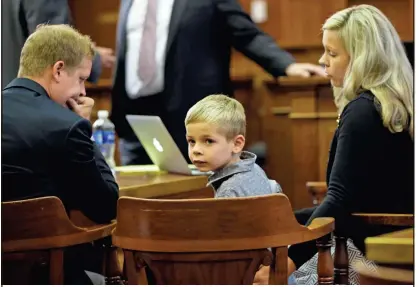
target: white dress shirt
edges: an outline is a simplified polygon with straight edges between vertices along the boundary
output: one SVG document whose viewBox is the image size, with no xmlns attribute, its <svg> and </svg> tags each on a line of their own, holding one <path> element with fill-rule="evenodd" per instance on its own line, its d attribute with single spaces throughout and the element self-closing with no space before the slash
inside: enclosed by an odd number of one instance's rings
<svg viewBox="0 0 419 287">
<path fill-rule="evenodd" d="M 156 51 L 155 55 L 156 59 L 156 73 L 153 80 L 147 85 L 144 85 L 138 75 L 139 58 L 141 45 L 142 36 L 143 32 L 148 0 L 133 0 L 128 16 L 126 27 L 127 35 L 127 43 L 125 71 L 126 75 L 125 86 L 129 98 L 134 99 L 144 96 L 153 95 L 163 91 L 164 87 L 164 78 L 165 56 L 167 42 L 170 22 L 174 0 L 158 0 L 157 13 L 157 25 L 156 30 L 157 36 Z"/>
</svg>

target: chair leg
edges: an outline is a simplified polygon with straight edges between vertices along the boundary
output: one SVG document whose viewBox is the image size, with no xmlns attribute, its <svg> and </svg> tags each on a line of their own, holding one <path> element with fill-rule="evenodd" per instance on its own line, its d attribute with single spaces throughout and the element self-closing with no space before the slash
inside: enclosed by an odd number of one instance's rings
<svg viewBox="0 0 419 287">
<path fill-rule="evenodd" d="M 348 279 L 348 270 L 349 262 L 348 257 L 347 242 L 347 238 L 340 236 L 336 235 L 334 236 L 335 240 L 335 245 L 334 268 L 334 280 L 335 284 L 343 285 L 347 285 L 349 284 Z"/>
<path fill-rule="evenodd" d="M 317 240 L 316 243 L 318 250 L 318 263 L 317 267 L 318 277 L 318 285 L 334 285 L 333 276 L 333 262 L 331 254 L 332 239 L 331 234 L 327 235 L 322 237 Z"/>
<path fill-rule="evenodd" d="M 274 255 L 274 259 L 271 265 L 269 277 L 269 284 L 272 285 L 288 285 L 287 263 L 288 255 L 288 247 L 284 246 L 286 247 L 283 247 L 273 248 L 272 251 Z"/>
<path fill-rule="evenodd" d="M 64 285 L 64 250 L 62 249 L 52 249 L 50 252 L 50 284 L 53 285 Z"/>
<path fill-rule="evenodd" d="M 126 250 L 124 250 L 124 256 L 125 262 L 124 260 L 125 271 L 127 275 L 128 281 L 128 285 L 148 285 L 147 277 L 146 275 L 144 266 L 138 266 L 138 265 L 134 256 L 134 251 Z"/>
<path fill-rule="evenodd" d="M 106 285 L 119 285 L 123 284 L 122 268 L 123 260 L 124 260 L 122 251 L 117 248 L 118 247 L 112 246 L 104 246 L 104 258 L 103 263 L 104 275 L 106 278 Z"/>
</svg>

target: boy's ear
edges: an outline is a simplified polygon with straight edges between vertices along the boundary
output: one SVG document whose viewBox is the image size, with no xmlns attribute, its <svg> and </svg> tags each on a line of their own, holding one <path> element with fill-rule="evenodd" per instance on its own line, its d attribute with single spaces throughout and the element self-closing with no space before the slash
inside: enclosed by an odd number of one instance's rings
<svg viewBox="0 0 419 287">
<path fill-rule="evenodd" d="M 233 143 L 234 143 L 233 152 L 235 153 L 239 153 L 243 150 L 245 143 L 245 137 L 242 135 L 238 135 L 234 138 Z"/>
</svg>

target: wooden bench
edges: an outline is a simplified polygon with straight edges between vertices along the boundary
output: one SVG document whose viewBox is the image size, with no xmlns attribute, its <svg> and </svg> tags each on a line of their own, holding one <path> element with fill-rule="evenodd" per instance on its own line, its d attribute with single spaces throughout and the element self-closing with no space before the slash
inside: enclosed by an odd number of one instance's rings
<svg viewBox="0 0 419 287">
<path fill-rule="evenodd" d="M 90 242 L 110 236 L 116 223 L 94 225 L 87 219 L 81 220 L 85 223 L 83 227 L 76 226 L 70 219 L 60 199 L 56 197 L 44 197 L 34 199 L 6 202 L 2 202 L 2 284 L 34 284 L 36 274 L 32 271 L 48 268 L 49 284 L 64 284 L 64 274 L 63 270 L 64 248 Z"/>
<path fill-rule="evenodd" d="M 333 284 L 333 264 L 330 252 L 331 242 L 330 235 L 334 227 L 334 220 L 330 218 L 318 218 L 308 227 L 299 225 L 294 216 L 288 198 L 281 193 L 267 196 L 239 198 L 215 199 L 196 199 L 162 200 L 121 197 L 118 202 L 117 226 L 113 234 L 113 244 L 123 249 L 125 256 L 125 269 L 129 284 L 146 284 L 145 268 L 149 269 L 154 278 L 156 284 L 252 284 L 256 272 L 261 265 L 271 265 L 270 284 L 287 284 L 287 265 L 288 245 L 318 239 L 319 257 L 319 283 Z M 272 253 L 267 250 L 272 246 Z"/>
</svg>

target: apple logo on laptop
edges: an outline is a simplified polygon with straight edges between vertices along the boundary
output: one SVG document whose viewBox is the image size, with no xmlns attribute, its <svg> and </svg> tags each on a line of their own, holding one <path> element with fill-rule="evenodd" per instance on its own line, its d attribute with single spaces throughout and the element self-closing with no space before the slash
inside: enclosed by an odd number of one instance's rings
<svg viewBox="0 0 419 287">
<path fill-rule="evenodd" d="M 159 152 L 163 152 L 163 148 L 159 141 L 155 138 L 153 138 L 153 144 L 155 147 Z"/>
</svg>

